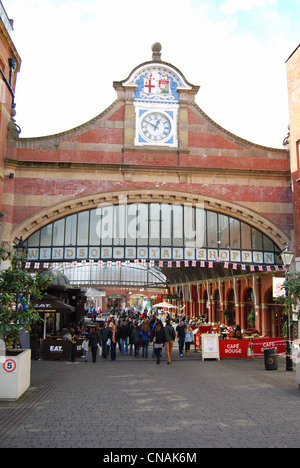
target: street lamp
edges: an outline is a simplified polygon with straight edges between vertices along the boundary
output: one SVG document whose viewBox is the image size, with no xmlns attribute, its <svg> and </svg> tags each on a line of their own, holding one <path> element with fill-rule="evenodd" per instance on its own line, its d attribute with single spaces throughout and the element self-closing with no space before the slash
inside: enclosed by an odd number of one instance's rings
<svg viewBox="0 0 300 468">
<path fill-rule="evenodd" d="M 22 236 L 20 238 L 15 241 L 14 242 L 13 248 L 14 248 L 18 256 L 21 257 L 25 254 L 26 250 L 26 245 L 24 243 Z"/>
<path fill-rule="evenodd" d="M 292 353 L 291 345 L 290 320 L 290 310 L 288 309 L 287 337 L 286 344 L 286 371 L 293 371 L 293 364 L 291 355 Z M 281 254 L 282 261 L 286 268 L 285 269 L 285 273 L 286 281 L 288 278 L 288 271 L 293 259 L 294 253 L 290 252 L 287 244 L 285 249 Z M 287 292 L 286 290 L 286 294 L 287 296 Z"/>
</svg>

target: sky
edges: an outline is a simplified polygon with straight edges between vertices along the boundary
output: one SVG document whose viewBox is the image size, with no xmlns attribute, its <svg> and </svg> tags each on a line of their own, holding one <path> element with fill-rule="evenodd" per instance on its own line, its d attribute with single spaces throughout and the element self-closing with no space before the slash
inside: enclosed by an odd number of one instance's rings
<svg viewBox="0 0 300 468">
<path fill-rule="evenodd" d="M 113 87 L 113 81 L 123 81 L 137 65 L 152 60 L 151 46 L 155 41 L 162 44 L 162 60 L 176 66 L 189 82 L 200 87 L 196 100 L 197 105 L 216 123 L 235 135 L 257 144 L 282 149 L 282 141 L 287 136 L 289 119 L 286 70 L 286 61 L 300 43 L 300 0 L 112 0 L 1 0 L 9 18 L 14 20 L 13 42 L 22 60 L 21 70 L 18 76 L 15 96 L 16 108 L 16 123 L 22 128 L 21 137 L 38 137 L 63 132 L 85 123 L 100 114 L 116 100 L 117 94 Z"/>
</svg>

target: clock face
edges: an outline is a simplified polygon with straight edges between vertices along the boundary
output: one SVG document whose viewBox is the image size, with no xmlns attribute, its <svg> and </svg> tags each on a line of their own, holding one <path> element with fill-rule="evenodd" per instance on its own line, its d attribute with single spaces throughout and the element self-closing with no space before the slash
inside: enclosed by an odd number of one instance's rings
<svg viewBox="0 0 300 468">
<path fill-rule="evenodd" d="M 172 127 L 170 119 L 166 115 L 159 112 L 151 112 L 144 117 L 141 122 L 141 130 L 144 137 L 149 140 L 153 142 L 159 142 L 164 140 L 170 135 Z"/>
</svg>

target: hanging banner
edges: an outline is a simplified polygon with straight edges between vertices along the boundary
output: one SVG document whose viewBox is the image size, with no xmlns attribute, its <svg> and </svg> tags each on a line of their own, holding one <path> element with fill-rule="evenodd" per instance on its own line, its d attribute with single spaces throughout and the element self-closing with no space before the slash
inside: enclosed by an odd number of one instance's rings
<svg viewBox="0 0 300 468">
<path fill-rule="evenodd" d="M 222 358 L 242 358 L 247 357 L 247 352 L 249 344 L 249 342 L 247 339 L 239 340 L 236 339 L 232 340 L 228 340 L 224 339 L 226 340 L 220 340 L 219 342 L 220 356 Z"/>
<path fill-rule="evenodd" d="M 284 337 L 279 337 L 275 338 L 270 338 L 254 339 L 252 343 L 253 349 L 253 356 L 264 356 L 264 350 L 267 349 L 271 349 L 275 348 L 278 355 L 285 355 L 286 353 L 286 342 Z"/>
</svg>

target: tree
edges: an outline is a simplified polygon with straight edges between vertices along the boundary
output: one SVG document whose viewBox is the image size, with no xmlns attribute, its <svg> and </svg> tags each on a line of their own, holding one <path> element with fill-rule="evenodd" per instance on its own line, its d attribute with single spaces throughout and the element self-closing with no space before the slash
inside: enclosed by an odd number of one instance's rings
<svg viewBox="0 0 300 468">
<path fill-rule="evenodd" d="M 25 260 L 25 256 L 18 253 L 6 243 L 2 242 L 0 245 L 0 263 L 2 267 L 7 263 L 9 267 L 0 270 L 0 340 L 2 336 L 6 342 L 16 340 L 21 329 L 29 331 L 31 324 L 40 319 L 39 315 L 34 308 L 36 301 L 41 298 L 43 292 L 47 287 L 51 280 L 50 278 L 40 272 L 32 273 L 22 268 L 22 264 Z"/>
<path fill-rule="evenodd" d="M 284 283 L 283 282 L 283 287 L 286 293 L 284 296 L 281 296 L 281 299 L 285 307 L 285 314 L 289 313 L 293 307 L 297 305 L 300 298 L 300 272 L 294 272 L 288 274 Z M 298 319 L 300 315 L 298 312 Z"/>
</svg>

